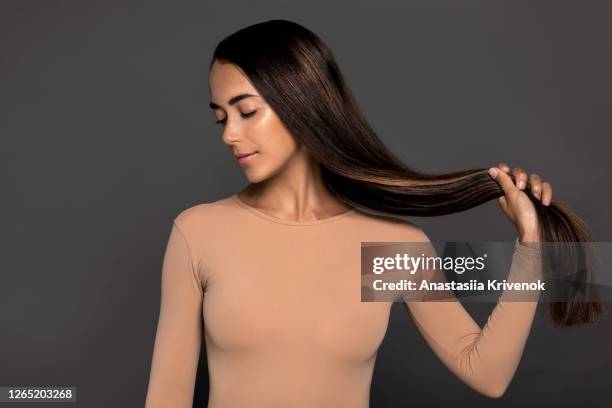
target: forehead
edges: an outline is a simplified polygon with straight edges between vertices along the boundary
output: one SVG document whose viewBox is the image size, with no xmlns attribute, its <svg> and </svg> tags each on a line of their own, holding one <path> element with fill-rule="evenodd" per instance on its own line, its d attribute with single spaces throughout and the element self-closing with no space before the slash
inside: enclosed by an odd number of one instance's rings
<svg viewBox="0 0 612 408">
<path fill-rule="evenodd" d="M 210 70 L 209 77 L 209 82 L 211 97 L 212 100 L 218 103 L 225 103 L 227 98 L 240 93 L 249 93 L 258 95 L 256 90 L 243 72 L 236 65 L 229 63 L 223 63 L 215 61 Z"/>
</svg>

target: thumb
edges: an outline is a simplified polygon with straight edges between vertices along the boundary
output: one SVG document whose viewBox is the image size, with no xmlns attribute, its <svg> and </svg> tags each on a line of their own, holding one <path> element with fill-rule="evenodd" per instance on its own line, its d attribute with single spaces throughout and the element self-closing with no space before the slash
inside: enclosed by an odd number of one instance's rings
<svg viewBox="0 0 612 408">
<path fill-rule="evenodd" d="M 510 195 L 516 187 L 515 187 L 514 183 L 508 174 L 496 167 L 491 167 L 489 170 L 489 175 L 498 182 L 503 191 L 505 196 L 510 196 Z"/>
</svg>

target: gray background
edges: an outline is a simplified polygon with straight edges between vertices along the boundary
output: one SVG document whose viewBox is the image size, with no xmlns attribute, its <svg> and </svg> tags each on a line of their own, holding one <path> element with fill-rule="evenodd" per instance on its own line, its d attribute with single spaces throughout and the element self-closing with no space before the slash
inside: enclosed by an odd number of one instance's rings
<svg viewBox="0 0 612 408">
<path fill-rule="evenodd" d="M 504 161 L 537 173 L 553 184 L 554 197 L 568 204 L 591 226 L 594 240 L 610 241 L 610 107 L 612 60 L 611 5 L 602 1 L 260 1 L 256 2 L 186 1 L 3 1 L 0 5 L 0 65 L 2 214 L 3 222 L 0 294 L 0 385 L 76 385 L 79 407 L 136 407 L 144 404 L 158 311 L 161 260 L 173 217 L 186 207 L 224 197 L 242 189 L 247 181 L 226 148 L 208 106 L 207 65 L 216 42 L 243 26 L 273 18 L 287 18 L 306 25 L 328 42 L 369 120 L 382 138 L 398 155 L 419 169 L 439 172 L 489 166 Z M 386 338 L 379 353 L 372 386 L 371 407 L 464 405 L 510 407 L 523 402 L 531 406 L 607 406 L 612 382 L 612 326 L 607 318 L 596 328 L 553 329 L 543 313 L 538 314 L 522 360 L 508 392 L 499 400 L 489 400 L 462 384 L 434 356 L 416 330 L 403 304 L 394 304 Z M 513 240 L 516 231 L 493 201 L 463 213 L 430 219 L 411 218 L 435 240 Z M 206 361 L 201 361 L 196 398 L 205 407 L 207 388 Z M 481 324 L 490 310 L 468 305 Z"/>
</svg>

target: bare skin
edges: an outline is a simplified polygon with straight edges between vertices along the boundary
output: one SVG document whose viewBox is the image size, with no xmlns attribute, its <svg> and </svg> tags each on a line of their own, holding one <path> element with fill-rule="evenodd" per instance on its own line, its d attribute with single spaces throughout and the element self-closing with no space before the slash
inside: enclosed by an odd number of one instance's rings
<svg viewBox="0 0 612 408">
<path fill-rule="evenodd" d="M 490 175 L 499 183 L 504 193 L 497 201 L 506 217 L 516 226 L 519 236 L 521 242 L 539 242 L 541 238 L 539 235 L 537 214 L 533 205 L 524 191 L 528 181 L 535 196 L 540 199 L 544 205 L 550 205 L 552 198 L 552 185 L 548 182 L 543 182 L 538 174 L 532 173 L 529 177 L 525 171 L 518 167 L 512 169 L 506 164 L 502 162 L 489 170 Z M 509 176 L 510 172 L 515 178 L 515 183 Z"/>
<path fill-rule="evenodd" d="M 218 107 L 213 110 L 217 121 L 222 120 L 223 132 L 222 138 L 232 154 L 259 152 L 242 165 L 246 176 L 252 184 L 238 194 L 241 199 L 253 207 L 278 218 L 295 221 L 321 220 L 346 212 L 351 208 L 335 198 L 323 184 L 318 164 L 313 160 L 304 147 L 290 134 L 276 114 L 259 94 L 244 74 L 235 65 L 215 62 L 210 72 L 209 79 L 211 99 Z M 228 103 L 229 99 L 239 94 L 250 94 L 255 96 L 247 97 L 232 105 Z M 240 115 L 255 112 L 252 116 L 245 118 Z"/>
</svg>

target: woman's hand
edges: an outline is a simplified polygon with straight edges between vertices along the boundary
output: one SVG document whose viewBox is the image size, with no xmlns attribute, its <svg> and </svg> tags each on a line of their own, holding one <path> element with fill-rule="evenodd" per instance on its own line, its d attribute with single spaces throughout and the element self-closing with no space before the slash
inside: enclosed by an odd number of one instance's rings
<svg viewBox="0 0 612 408">
<path fill-rule="evenodd" d="M 504 193 L 498 200 L 499 205 L 505 214 L 515 225 L 519 233 L 519 240 L 522 242 L 540 242 L 537 211 L 527 194 L 523 191 L 527 184 L 529 178 L 530 189 L 536 198 L 540 199 L 543 205 L 549 205 L 552 199 L 552 188 L 549 182 L 542 182 L 540 176 L 534 173 L 528 177 L 526 172 L 516 166 L 512 171 L 506 163 L 501 163 L 496 166 L 489 169 L 489 173 L 493 179 L 497 181 Z M 515 184 L 512 180 L 509 175 L 510 173 L 515 177 Z"/>
</svg>

